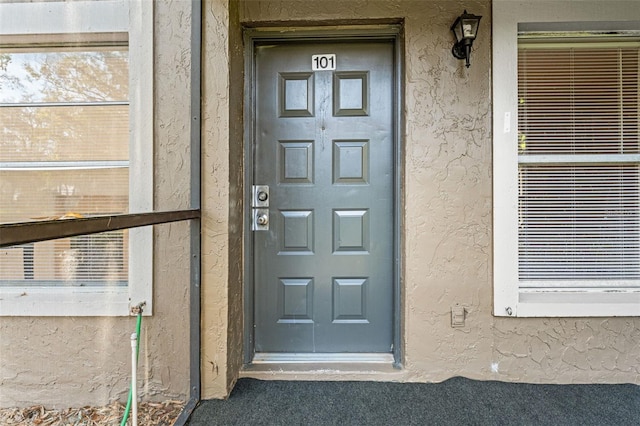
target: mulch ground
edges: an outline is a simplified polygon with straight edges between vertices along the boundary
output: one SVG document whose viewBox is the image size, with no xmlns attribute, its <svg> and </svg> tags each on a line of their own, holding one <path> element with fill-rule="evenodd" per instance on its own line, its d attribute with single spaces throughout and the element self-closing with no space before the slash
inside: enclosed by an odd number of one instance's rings
<svg viewBox="0 0 640 426">
<path fill-rule="evenodd" d="M 58 410 L 47 409 L 42 406 L 36 406 L 25 408 L 0 409 L 0 425 L 26 425 L 49 426 L 85 426 L 120 425 L 125 407 L 122 403 L 115 402 L 107 406 L 101 407 L 87 407 Z M 160 403 L 144 402 L 138 403 L 138 426 L 172 426 L 185 405 L 183 401 L 166 401 Z M 130 419 L 127 424 L 131 424 Z"/>
</svg>

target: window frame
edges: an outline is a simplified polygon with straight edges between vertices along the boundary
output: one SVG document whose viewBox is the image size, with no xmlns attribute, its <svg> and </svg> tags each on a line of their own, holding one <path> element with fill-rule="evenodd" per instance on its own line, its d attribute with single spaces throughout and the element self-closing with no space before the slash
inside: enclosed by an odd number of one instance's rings
<svg viewBox="0 0 640 426">
<path fill-rule="evenodd" d="M 6 44 L 31 43 L 39 37 L 54 37 L 58 39 L 73 41 L 92 40 L 94 34 L 106 33 L 110 34 L 119 33 L 128 34 L 129 46 L 129 124 L 130 143 L 129 172 L 129 213 L 151 212 L 153 208 L 153 2 L 137 0 L 107 0 L 98 2 L 94 1 L 15 3 L 0 4 L 0 43 Z M 129 316 L 133 307 L 145 302 L 144 315 L 152 315 L 153 228 L 148 226 L 129 230 L 129 264 L 128 285 L 123 287 L 43 287 L 25 286 L 0 287 L 0 316 Z M 29 20 L 15 19 L 16 16 L 29 16 Z"/>
<path fill-rule="evenodd" d="M 493 269 L 494 315 L 509 317 L 549 317 L 640 316 L 640 287 L 623 289 L 601 287 L 586 289 L 562 289 L 538 288 L 530 290 L 520 288 L 518 276 L 518 168 L 517 133 L 518 96 L 517 77 L 518 35 L 519 26 L 538 31 L 601 31 L 606 30 L 629 31 L 640 29 L 640 11 L 630 10 L 626 1 L 610 1 L 606 2 L 569 0 L 557 1 L 540 0 L 527 2 L 518 2 L 511 0 L 494 0 L 493 5 L 493 192 Z"/>
</svg>

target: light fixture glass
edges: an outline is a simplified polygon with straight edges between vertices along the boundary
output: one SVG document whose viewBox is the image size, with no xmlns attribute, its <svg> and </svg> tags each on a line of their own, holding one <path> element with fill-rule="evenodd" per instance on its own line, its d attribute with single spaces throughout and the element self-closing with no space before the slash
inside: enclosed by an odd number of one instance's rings
<svg viewBox="0 0 640 426">
<path fill-rule="evenodd" d="M 455 57 L 459 59 L 465 59 L 467 69 L 470 65 L 470 59 L 471 47 L 477 35 L 479 24 L 481 17 L 472 14 L 468 14 L 464 9 L 464 13 L 458 17 L 451 27 L 451 31 L 455 34 L 456 42 L 452 48 L 452 52 Z"/>
</svg>

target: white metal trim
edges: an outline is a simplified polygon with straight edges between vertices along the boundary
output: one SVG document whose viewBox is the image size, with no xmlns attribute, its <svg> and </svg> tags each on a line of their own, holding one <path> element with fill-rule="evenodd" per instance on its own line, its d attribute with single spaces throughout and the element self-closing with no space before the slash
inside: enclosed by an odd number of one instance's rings
<svg viewBox="0 0 640 426">
<path fill-rule="evenodd" d="M 77 102 L 36 102 L 30 103 L 26 102 L 6 103 L 0 103 L 0 108 L 35 108 L 58 107 L 75 107 L 98 106 L 129 106 L 129 101 L 91 101 L 85 102 L 79 101 Z"/>
<path fill-rule="evenodd" d="M 130 165 L 128 160 L 123 160 L 103 161 L 98 161 L 24 161 L 0 162 L 0 170 L 4 171 L 23 170 L 84 170 L 103 169 L 126 168 Z"/>
<path fill-rule="evenodd" d="M 604 48 L 608 49 L 612 47 L 627 48 L 635 48 L 640 47 L 640 42 L 627 40 L 630 36 L 622 36 L 602 37 L 606 41 L 596 42 L 585 42 L 584 39 L 576 38 L 555 38 L 556 41 L 551 41 L 552 37 L 544 37 L 544 33 L 535 35 L 531 34 L 521 35 L 518 41 L 520 50 L 542 50 L 573 48 L 578 41 L 581 48 L 594 48 L 592 49 Z M 540 37 L 543 37 L 544 42 L 541 42 Z"/>
<path fill-rule="evenodd" d="M 153 171 L 153 125 L 154 121 L 153 92 L 154 59 L 153 54 L 153 1 L 130 0 L 129 52 L 130 58 L 130 115 L 130 164 L 129 213 L 140 213 L 153 211 L 154 188 Z M 136 266 L 129 269 L 129 287 L 131 308 L 142 302 L 146 303 L 144 312 L 151 315 L 153 307 L 153 287 L 152 283 L 153 271 L 153 228 L 148 227 L 130 229 L 129 264 Z"/>
<path fill-rule="evenodd" d="M 570 289 L 597 289 L 602 290 L 610 288 L 617 288 L 640 289 L 640 281 L 636 280 L 520 280 L 519 285 L 521 291 L 529 290 L 529 289 L 537 291 L 543 290 L 548 291 L 566 291 Z"/>
<path fill-rule="evenodd" d="M 493 73 L 493 203 L 493 237 L 494 315 L 501 316 L 515 315 L 517 311 L 518 291 L 517 281 L 518 275 L 517 267 L 518 259 L 518 215 L 517 206 L 518 184 L 517 151 L 517 63 L 517 22 L 508 8 L 503 3 L 500 8 L 494 2 L 493 11 L 493 49 L 492 53 Z"/>
<path fill-rule="evenodd" d="M 548 154 L 542 155 L 518 155 L 518 164 L 602 164 L 635 163 L 640 162 L 640 154 L 560 154 L 556 155 Z"/>
<path fill-rule="evenodd" d="M 0 4 L 0 35 L 50 34 L 127 32 L 129 23 L 128 14 L 129 0 L 120 0 L 89 1 L 66 1 L 15 3 Z"/>
<path fill-rule="evenodd" d="M 604 290 L 588 289 L 572 289 L 568 291 L 521 291 L 519 296 L 520 302 L 518 306 L 518 316 L 525 317 L 592 317 L 597 316 L 601 317 L 620 316 L 640 316 L 640 288 L 633 289 Z"/>
<path fill-rule="evenodd" d="M 129 316 L 129 296 L 127 287 L 1 287 L 0 292 L 0 316 Z"/>
<path fill-rule="evenodd" d="M 355 363 L 359 364 L 366 363 L 376 363 L 391 364 L 395 361 L 392 353 L 279 353 L 257 352 L 254 356 L 252 363 L 257 364 L 288 363 Z"/>
</svg>

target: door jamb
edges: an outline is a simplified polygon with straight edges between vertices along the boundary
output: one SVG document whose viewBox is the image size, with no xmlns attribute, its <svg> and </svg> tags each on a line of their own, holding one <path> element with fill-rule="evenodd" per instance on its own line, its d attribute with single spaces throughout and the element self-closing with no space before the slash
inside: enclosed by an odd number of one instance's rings
<svg viewBox="0 0 640 426">
<path fill-rule="evenodd" d="M 254 159 L 254 130 L 253 126 L 255 93 L 254 94 L 255 62 L 254 52 L 257 42 L 290 40 L 301 41 L 315 40 L 320 41 L 390 40 L 394 42 L 393 110 L 394 179 L 393 188 L 394 192 L 393 207 L 394 220 L 393 279 L 393 349 L 394 367 L 401 370 L 404 350 L 402 333 L 403 329 L 402 270 L 403 263 L 402 248 L 402 209 L 403 149 L 402 131 L 404 124 L 402 111 L 403 99 L 404 46 L 403 27 L 401 23 L 391 24 L 323 26 L 313 27 L 281 27 L 243 28 L 244 54 L 244 102 L 243 113 L 244 133 L 243 137 L 244 159 L 244 183 L 243 187 L 244 207 L 243 269 L 244 273 L 243 298 L 244 323 L 243 330 L 243 362 L 245 366 L 251 364 L 255 354 L 254 337 L 254 293 L 253 242 L 251 226 L 251 187 L 253 183 Z"/>
</svg>

